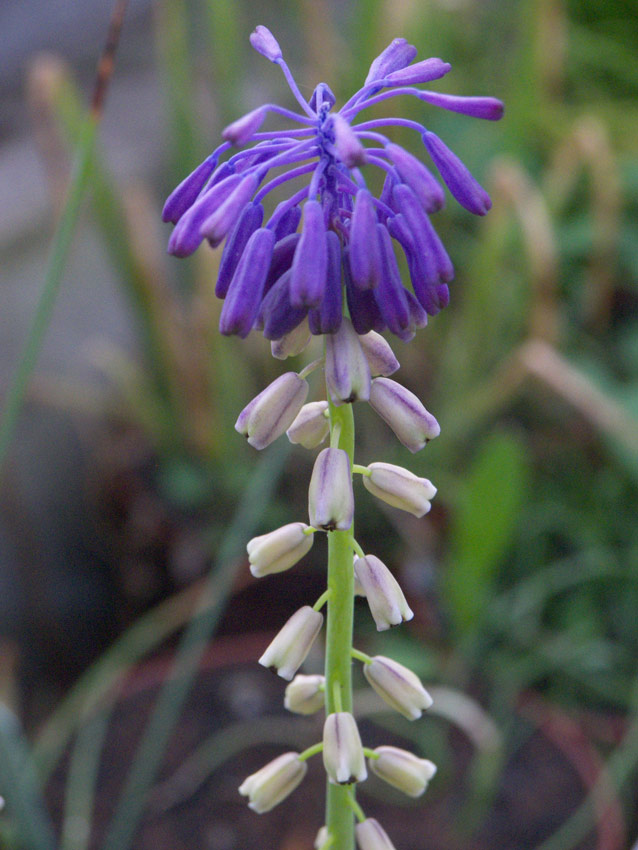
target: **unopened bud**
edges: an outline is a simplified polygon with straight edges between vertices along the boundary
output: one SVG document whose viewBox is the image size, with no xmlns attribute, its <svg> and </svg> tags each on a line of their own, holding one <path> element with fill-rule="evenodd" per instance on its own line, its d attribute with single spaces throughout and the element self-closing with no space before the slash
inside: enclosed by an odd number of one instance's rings
<svg viewBox="0 0 638 850">
<path fill-rule="evenodd" d="M 325 698 L 324 693 L 325 677 L 321 675 L 308 675 L 298 674 L 286 688 L 284 700 L 284 707 L 291 712 L 304 715 L 314 714 L 324 706 Z"/>
<path fill-rule="evenodd" d="M 330 781 L 334 784 L 350 784 L 367 779 L 367 774 L 362 745 L 356 722 L 352 714 L 348 712 L 336 712 L 328 715 L 324 724 L 323 741 L 323 756 L 324 766 Z"/>
<path fill-rule="evenodd" d="M 354 500 L 349 459 L 346 451 L 335 448 L 327 448 L 322 450 L 316 458 L 309 487 L 309 516 L 311 525 L 326 531 L 345 530 L 351 527 L 354 514 Z"/>
<path fill-rule="evenodd" d="M 359 336 L 359 341 L 367 359 L 372 377 L 381 376 L 387 377 L 398 370 L 400 365 L 389 344 L 382 335 L 375 331 L 371 331 L 367 333 Z"/>
<path fill-rule="evenodd" d="M 281 677 L 289 681 L 293 679 L 295 674 L 307 656 L 323 624 L 323 615 L 308 606 L 304 606 L 293 614 L 270 644 L 259 660 L 260 665 L 273 670 Z"/>
<path fill-rule="evenodd" d="M 378 631 L 383 631 L 413 618 L 413 614 L 398 583 L 390 571 L 380 559 L 373 555 L 356 558 L 354 565 L 355 575 L 364 591 L 372 615 L 375 621 Z"/>
<path fill-rule="evenodd" d="M 278 377 L 246 406 L 239 416 L 234 426 L 237 431 L 247 437 L 249 443 L 257 449 L 263 449 L 284 433 L 294 420 L 303 405 L 309 390 L 308 383 L 295 372 L 288 372 Z"/>
<path fill-rule="evenodd" d="M 258 25 L 252 33 L 249 38 L 251 46 L 258 52 L 274 63 L 282 57 L 282 51 L 277 41 L 268 28 L 262 25 Z"/>
<path fill-rule="evenodd" d="M 295 752 L 289 752 L 283 754 L 266 765 L 258 771 L 246 778 L 238 790 L 240 794 L 249 798 L 249 807 L 259 814 L 269 811 L 288 796 L 300 783 L 306 774 L 307 768 L 306 761 L 299 761 L 299 754 Z"/>
<path fill-rule="evenodd" d="M 304 405 L 286 433 L 291 443 L 299 444 L 308 449 L 314 449 L 325 440 L 329 432 L 329 421 L 326 415 L 328 408 L 328 402 L 323 401 L 309 403 Z"/>
<path fill-rule="evenodd" d="M 432 704 L 432 699 L 423 686 L 419 678 L 410 670 L 392 659 L 382 656 L 374 656 L 369 664 L 364 664 L 363 671 L 368 682 L 378 695 L 391 707 L 410 720 L 415 720 L 421 717 L 422 711 L 429 708 Z"/>
<path fill-rule="evenodd" d="M 338 332 L 326 336 L 326 355 L 325 368 L 326 382 L 332 399 L 335 404 L 349 403 L 359 400 L 365 401 L 369 399 L 371 379 L 369 366 L 358 336 L 349 319 L 344 318 Z"/>
<path fill-rule="evenodd" d="M 431 507 L 430 501 L 436 494 L 437 490 L 428 479 L 418 477 L 409 471 L 396 465 L 379 462 L 375 462 L 368 466 L 369 475 L 363 475 L 363 482 L 366 489 L 378 498 L 390 505 L 410 513 L 417 517 L 421 517 L 428 513 Z"/>
<path fill-rule="evenodd" d="M 367 818 L 362 822 L 357 824 L 355 828 L 355 832 L 357 843 L 359 850 L 396 850 L 385 831 L 375 819 L 371 818 Z"/>
<path fill-rule="evenodd" d="M 279 339 L 271 341 L 271 353 L 274 358 L 282 360 L 300 354 L 310 342 L 311 336 L 307 318 L 306 318 L 294 329 Z"/>
<path fill-rule="evenodd" d="M 428 441 L 439 435 L 440 429 L 437 421 L 425 408 L 416 395 L 397 382 L 384 377 L 377 377 L 372 382 L 370 397 L 370 404 L 378 414 L 391 428 L 401 443 L 414 453 L 423 448 Z"/>
<path fill-rule="evenodd" d="M 378 758 L 369 758 L 369 764 L 371 771 L 389 784 L 411 797 L 415 798 L 421 796 L 425 791 L 429 782 L 436 773 L 437 768 L 431 761 L 419 758 L 411 752 L 391 746 L 382 746 L 375 749 L 374 753 Z"/>
<path fill-rule="evenodd" d="M 304 523 L 299 522 L 286 525 L 269 533 L 251 539 L 247 545 L 251 573 L 255 578 L 284 571 L 296 564 L 309 551 L 313 544 L 314 535 L 310 532 L 310 527 Z"/>
</svg>

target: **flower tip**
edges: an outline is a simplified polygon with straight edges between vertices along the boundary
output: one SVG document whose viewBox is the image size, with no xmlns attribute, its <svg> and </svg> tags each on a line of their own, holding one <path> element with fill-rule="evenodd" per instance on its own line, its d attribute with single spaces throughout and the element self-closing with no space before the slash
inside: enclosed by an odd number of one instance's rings
<svg viewBox="0 0 638 850">
<path fill-rule="evenodd" d="M 268 28 L 262 25 L 258 25 L 252 33 L 249 38 L 251 46 L 259 53 L 271 61 L 276 62 L 282 58 L 282 51 L 277 41 Z"/>
<path fill-rule="evenodd" d="M 247 142 L 250 138 L 259 128 L 265 119 L 266 111 L 264 107 L 259 107 L 233 122 L 222 130 L 222 138 L 236 146 L 240 146 Z"/>
</svg>

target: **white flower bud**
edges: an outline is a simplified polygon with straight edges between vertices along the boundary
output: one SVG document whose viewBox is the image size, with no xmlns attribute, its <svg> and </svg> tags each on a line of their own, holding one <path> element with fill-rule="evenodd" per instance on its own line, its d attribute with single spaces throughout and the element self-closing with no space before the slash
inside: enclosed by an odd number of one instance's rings
<svg viewBox="0 0 638 850">
<path fill-rule="evenodd" d="M 299 761 L 299 754 L 295 752 L 288 752 L 275 759 L 253 774 L 246 778 L 239 788 L 239 793 L 249 798 L 249 807 L 259 814 L 269 811 L 288 796 L 300 783 L 306 774 L 307 768 L 306 761 Z"/>
<path fill-rule="evenodd" d="M 423 794 L 427 787 L 428 783 L 436 773 L 437 768 L 432 762 L 426 759 L 421 759 L 412 753 L 405 750 L 389 746 L 380 746 L 373 751 L 378 758 L 369 758 L 370 770 L 386 782 L 409 796 L 415 798 Z"/>
<path fill-rule="evenodd" d="M 329 421 L 326 415 L 329 406 L 327 401 L 310 402 L 304 405 L 286 433 L 290 442 L 294 444 L 299 444 L 308 449 L 314 449 L 325 440 L 329 432 Z"/>
<path fill-rule="evenodd" d="M 294 420 L 305 401 L 309 390 L 309 384 L 295 372 L 288 372 L 278 377 L 246 406 L 239 416 L 234 426 L 237 431 L 247 437 L 250 444 L 257 449 L 263 449 L 284 433 Z"/>
<path fill-rule="evenodd" d="M 410 720 L 415 720 L 421 717 L 422 711 L 428 709 L 432 704 L 432 698 L 423 686 L 419 678 L 410 670 L 392 659 L 382 656 L 374 656 L 369 664 L 364 664 L 363 669 L 364 675 L 371 686 L 382 699 L 391 707 Z"/>
<path fill-rule="evenodd" d="M 423 448 L 428 441 L 439 435 L 440 429 L 437 421 L 425 408 L 416 395 L 395 381 L 384 377 L 377 377 L 372 382 L 370 396 L 370 404 L 381 418 L 389 425 L 401 443 L 414 453 Z"/>
<path fill-rule="evenodd" d="M 389 344 L 384 337 L 375 331 L 371 331 L 358 337 L 369 365 L 372 376 L 389 376 L 398 370 L 400 365 Z"/>
<path fill-rule="evenodd" d="M 367 773 L 361 741 L 356 722 L 352 714 L 348 712 L 337 712 L 329 714 L 325 721 L 323 735 L 323 762 L 330 781 L 334 784 L 350 784 L 367 779 Z"/>
<path fill-rule="evenodd" d="M 363 558 L 356 558 L 354 565 L 355 575 L 365 593 L 371 613 L 375 621 L 378 631 L 382 631 L 413 618 L 414 614 L 409 607 L 400 586 L 390 571 L 380 559 L 373 555 L 368 555 Z"/>
<path fill-rule="evenodd" d="M 273 357 L 282 360 L 297 355 L 303 351 L 310 341 L 311 335 L 307 318 L 290 332 L 279 339 L 271 341 L 271 353 Z"/>
<path fill-rule="evenodd" d="M 260 665 L 276 671 L 278 675 L 287 680 L 291 680 L 305 659 L 322 627 L 323 615 L 306 605 L 293 614 L 267 648 L 259 660 Z"/>
<path fill-rule="evenodd" d="M 251 573 L 255 578 L 284 571 L 296 564 L 312 548 L 314 536 L 312 533 L 304 533 L 311 528 L 302 522 L 288 524 L 269 533 L 251 539 L 247 545 Z"/>
<path fill-rule="evenodd" d="M 314 845 L 315 850 L 320 850 L 327 842 L 329 838 L 329 833 L 327 828 L 324 824 L 318 831 L 314 841 Z"/>
<path fill-rule="evenodd" d="M 324 675 L 306 675 L 298 674 L 286 688 L 284 700 L 284 707 L 294 713 L 306 715 L 314 714 L 324 706 L 325 698 L 324 693 L 325 679 Z"/>
<path fill-rule="evenodd" d="M 384 829 L 380 825 L 377 820 L 371 818 L 367 818 L 362 822 L 357 824 L 355 828 L 355 832 L 357 843 L 359 850 L 396 850 Z"/>
<path fill-rule="evenodd" d="M 339 329 L 335 334 L 326 334 L 326 348 L 325 373 L 327 386 L 333 402 L 337 405 L 344 403 L 351 403 L 358 400 L 365 401 L 369 399 L 371 379 L 369 366 L 358 336 L 349 319 L 344 318 Z"/>
<path fill-rule="evenodd" d="M 327 448 L 322 450 L 316 458 L 309 487 L 309 516 L 311 525 L 327 531 L 349 529 L 352 523 L 354 514 L 354 499 L 348 454 L 343 449 Z"/>
<path fill-rule="evenodd" d="M 375 462 L 367 467 L 371 475 L 363 475 L 363 482 L 366 489 L 378 498 L 390 505 L 411 513 L 417 517 L 421 517 L 428 513 L 431 507 L 430 501 L 436 494 L 437 490 L 428 479 L 418 477 L 404 468 L 387 463 Z"/>
</svg>

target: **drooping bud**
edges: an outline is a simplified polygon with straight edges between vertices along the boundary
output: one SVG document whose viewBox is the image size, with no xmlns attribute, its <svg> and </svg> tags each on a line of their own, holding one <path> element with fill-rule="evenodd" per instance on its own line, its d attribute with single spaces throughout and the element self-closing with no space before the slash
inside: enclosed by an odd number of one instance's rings
<svg viewBox="0 0 638 850">
<path fill-rule="evenodd" d="M 304 606 L 293 614 L 267 648 L 259 660 L 261 665 L 276 672 L 282 678 L 291 681 L 308 654 L 323 624 L 323 615 L 309 606 Z"/>
<path fill-rule="evenodd" d="M 326 232 L 322 205 L 318 201 L 308 200 L 304 207 L 302 234 L 295 251 L 291 269 L 290 290 L 290 302 L 294 308 L 319 306 L 325 292 L 328 258 Z"/>
<path fill-rule="evenodd" d="M 413 614 L 398 583 L 390 571 L 380 559 L 373 555 L 356 558 L 354 565 L 355 575 L 364 591 L 378 631 L 383 631 L 413 618 Z"/>
<path fill-rule="evenodd" d="M 311 715 L 323 708 L 325 699 L 324 693 L 325 677 L 321 675 L 306 675 L 298 674 L 286 688 L 284 700 L 284 707 L 291 712 L 304 715 Z"/>
<path fill-rule="evenodd" d="M 230 284 L 221 312 L 219 326 L 220 332 L 225 335 L 237 334 L 242 338 L 246 337 L 251 331 L 260 306 L 265 282 L 271 261 L 275 237 L 272 231 L 265 228 L 259 228 L 252 235 L 248 241 L 240 259 Z"/>
<path fill-rule="evenodd" d="M 388 74 L 401 69 L 410 64 L 417 55 L 417 48 L 407 43 L 406 39 L 402 38 L 395 38 L 372 63 L 364 84 L 365 85 L 376 80 L 383 80 Z"/>
<path fill-rule="evenodd" d="M 262 224 L 264 210 L 261 204 L 250 203 L 246 205 L 239 218 L 237 223 L 225 242 L 221 257 L 215 291 L 216 297 L 225 298 L 232 279 L 247 244 L 252 235 Z"/>
<path fill-rule="evenodd" d="M 366 489 L 378 498 L 390 505 L 410 513 L 417 517 L 421 517 L 428 513 L 431 508 L 430 500 L 436 495 L 436 489 L 428 479 L 418 477 L 408 470 L 395 465 L 379 462 L 368 465 L 369 475 L 363 475 L 363 482 Z"/>
<path fill-rule="evenodd" d="M 388 85 L 395 86 L 414 85 L 428 82 L 439 79 L 447 74 L 451 69 L 451 65 L 438 58 L 430 58 L 392 72 L 386 75 Z"/>
<path fill-rule="evenodd" d="M 324 724 L 323 739 L 323 762 L 330 781 L 334 784 L 350 784 L 367 779 L 367 773 L 363 750 L 357 724 L 352 714 L 348 712 L 336 712 L 328 715 Z"/>
<path fill-rule="evenodd" d="M 372 377 L 383 376 L 387 377 L 397 371 L 401 367 L 389 344 L 384 337 L 374 331 L 371 331 L 366 334 L 359 336 L 359 341 L 366 357 Z"/>
<path fill-rule="evenodd" d="M 168 243 L 168 253 L 181 258 L 188 256 L 198 248 L 202 241 L 201 226 L 218 207 L 222 206 L 231 197 L 242 181 L 241 175 L 231 173 L 223 179 L 207 188 L 185 212 L 176 224 Z"/>
<path fill-rule="evenodd" d="M 356 194 L 354 208 L 350 226 L 349 255 L 350 270 L 353 282 L 356 287 L 363 290 L 371 289 L 377 286 L 381 275 L 379 248 L 377 242 L 372 238 L 377 224 L 377 217 L 371 193 L 366 189 L 359 189 Z"/>
<path fill-rule="evenodd" d="M 286 433 L 291 443 L 299 444 L 308 449 L 314 449 L 325 440 L 329 432 L 329 421 L 327 417 L 328 405 L 327 401 L 310 402 L 304 405 Z"/>
<path fill-rule="evenodd" d="M 425 145 L 434 163 L 451 193 L 460 204 L 469 211 L 477 215 L 485 215 L 490 209 L 492 205 L 490 197 L 464 164 L 445 144 L 438 136 L 431 132 L 426 132 L 422 137 Z"/>
<path fill-rule="evenodd" d="M 304 403 L 309 391 L 308 383 L 295 372 L 288 372 L 278 377 L 246 406 L 239 416 L 235 424 L 235 430 L 247 437 L 249 443 L 256 449 L 263 449 L 284 433 L 294 420 Z"/>
<path fill-rule="evenodd" d="M 337 112 L 332 117 L 332 126 L 335 137 L 334 147 L 340 160 L 345 164 L 347 168 L 354 168 L 364 165 L 366 161 L 366 156 L 365 149 L 355 132 L 346 119 Z"/>
<path fill-rule="evenodd" d="M 277 359 L 283 360 L 289 357 L 296 356 L 304 350 L 310 341 L 311 337 L 310 330 L 308 326 L 308 322 L 304 320 L 298 326 L 278 340 L 271 341 L 271 355 Z"/>
<path fill-rule="evenodd" d="M 384 830 L 375 818 L 366 818 L 363 822 L 359 823 L 355 826 L 355 834 L 359 850 L 395 850 L 395 847 Z"/>
<path fill-rule="evenodd" d="M 328 255 L 325 293 L 320 305 L 310 310 L 308 316 L 311 333 L 315 335 L 332 334 L 339 330 L 342 320 L 341 250 L 341 244 L 338 234 L 331 230 L 326 233 Z"/>
<path fill-rule="evenodd" d="M 439 435 L 440 429 L 437 421 L 425 408 L 417 397 L 410 391 L 397 382 L 383 377 L 377 377 L 372 382 L 370 397 L 370 404 L 378 414 L 389 426 L 403 445 L 414 453 L 422 449 L 428 441 Z"/>
<path fill-rule="evenodd" d="M 322 450 L 316 458 L 309 487 L 309 509 L 310 525 L 327 531 L 340 530 L 347 530 L 352 524 L 354 513 L 354 500 L 349 458 L 346 451 L 336 448 L 327 448 Z"/>
<path fill-rule="evenodd" d="M 200 228 L 200 236 L 207 238 L 212 247 L 218 246 L 223 240 L 235 223 L 242 210 L 250 201 L 260 182 L 260 178 L 254 174 L 247 174 L 241 181 L 234 190 L 226 199 L 202 224 Z"/>
<path fill-rule="evenodd" d="M 402 338 L 410 335 L 410 312 L 395 255 L 390 234 L 384 225 L 378 224 L 376 229 L 380 258 L 380 276 L 379 283 L 373 293 L 384 321 L 391 332 Z"/>
<path fill-rule="evenodd" d="M 282 58 L 282 51 L 277 41 L 268 28 L 262 25 L 258 25 L 252 33 L 249 38 L 251 46 L 259 53 L 264 56 L 272 62 L 277 62 L 278 59 Z"/>
<path fill-rule="evenodd" d="M 419 678 L 410 670 L 392 659 L 382 656 L 374 656 L 369 664 L 364 664 L 363 671 L 368 682 L 378 695 L 391 707 L 410 720 L 415 720 L 421 717 L 422 711 L 428 709 L 432 704 L 432 699 L 423 686 Z"/>
<path fill-rule="evenodd" d="M 282 754 L 255 773 L 246 778 L 239 789 L 239 793 L 249 799 L 248 807 L 260 814 L 269 811 L 286 798 L 302 782 L 307 770 L 307 762 L 299 760 L 299 754 L 294 751 Z"/>
<path fill-rule="evenodd" d="M 321 850 L 327 843 L 329 839 L 330 835 L 326 826 L 322 825 L 318 831 L 313 845 L 315 850 Z"/>
<path fill-rule="evenodd" d="M 504 105 L 500 100 L 492 97 L 468 97 L 429 91 L 421 91 L 418 95 L 419 99 L 451 111 L 487 120 L 498 120 L 503 117 Z"/>
<path fill-rule="evenodd" d="M 217 157 L 209 157 L 184 179 L 171 193 L 165 203 L 162 213 L 162 221 L 176 223 L 179 219 L 193 204 L 216 167 Z"/>
<path fill-rule="evenodd" d="M 337 332 L 326 337 L 326 349 L 325 372 L 327 386 L 333 402 L 338 405 L 359 400 L 365 401 L 369 399 L 371 380 L 369 366 L 358 336 L 349 319 L 344 318 L 340 328 Z"/>
<path fill-rule="evenodd" d="M 416 158 L 399 146 L 393 143 L 388 143 L 385 149 L 394 163 L 401 178 L 414 192 L 427 213 L 432 213 L 441 209 L 445 203 L 445 195 L 442 187 L 426 167 Z"/>
<path fill-rule="evenodd" d="M 437 768 L 431 761 L 419 758 L 409 751 L 389 746 L 382 746 L 375 749 L 374 754 L 379 757 L 369 759 L 369 765 L 371 770 L 384 781 L 411 797 L 416 798 L 422 795 L 425 791 L 429 782 L 436 773 Z"/>
<path fill-rule="evenodd" d="M 237 146 L 244 145 L 259 128 L 265 119 L 267 112 L 266 107 L 259 107 L 246 114 L 229 125 L 222 131 L 222 138 Z"/>
<path fill-rule="evenodd" d="M 302 522 L 288 524 L 269 533 L 251 539 L 247 545 L 251 573 L 255 578 L 284 571 L 296 564 L 309 551 L 313 544 L 314 536 L 310 531 L 310 527 Z"/>
</svg>

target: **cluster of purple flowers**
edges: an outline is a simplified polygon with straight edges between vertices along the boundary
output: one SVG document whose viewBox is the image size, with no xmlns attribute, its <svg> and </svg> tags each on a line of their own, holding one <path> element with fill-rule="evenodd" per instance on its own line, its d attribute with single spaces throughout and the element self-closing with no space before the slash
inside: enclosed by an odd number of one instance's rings
<svg viewBox="0 0 638 850">
<path fill-rule="evenodd" d="M 262 105 L 228 126 L 222 134 L 225 141 L 172 192 L 165 205 L 162 218 L 175 224 L 168 251 L 179 257 L 191 255 L 205 238 L 214 248 L 225 240 L 215 292 L 224 301 L 219 331 L 244 337 L 255 327 L 271 340 L 279 340 L 306 321 L 311 334 L 333 334 L 342 326 L 344 288 L 349 316 L 357 335 L 388 330 L 406 341 L 448 302 L 453 265 L 429 218 L 445 204 L 443 188 L 423 163 L 378 131 L 384 126 L 403 126 L 418 130 L 431 159 L 452 195 L 469 211 L 482 216 L 492 206 L 488 195 L 461 161 L 439 137 L 414 120 L 382 118 L 353 123 L 362 111 L 388 98 L 406 94 L 436 106 L 475 117 L 496 120 L 503 115 L 503 103 L 491 97 L 460 97 L 414 88 L 447 75 L 450 65 L 436 58 L 415 62 L 416 48 L 403 39 L 395 39 L 372 63 L 363 87 L 337 111 L 332 111 L 336 99 L 327 84 L 319 83 L 309 101 L 301 95 L 273 35 L 261 25 L 250 35 L 253 48 L 280 67 L 303 113 L 297 113 L 273 104 Z M 264 225 L 263 199 L 275 188 L 306 174 L 310 183 L 279 204 Z M 385 171 L 384 186 L 378 199 L 369 190 L 360 168 L 367 163 Z M 259 129 L 270 111 L 300 123 L 299 129 L 265 132 Z M 406 258 L 413 289 L 403 286 L 393 244 L 398 243 Z M 220 157 L 232 147 L 253 144 L 220 164 Z M 267 180 L 272 169 L 283 169 Z"/>
</svg>

